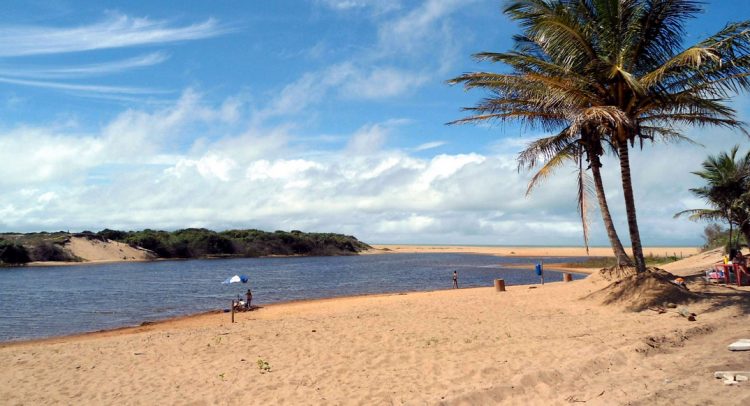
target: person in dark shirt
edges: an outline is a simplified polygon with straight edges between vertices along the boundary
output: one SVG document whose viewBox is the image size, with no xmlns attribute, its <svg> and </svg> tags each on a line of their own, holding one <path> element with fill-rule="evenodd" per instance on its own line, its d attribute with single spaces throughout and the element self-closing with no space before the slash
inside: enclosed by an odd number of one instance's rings
<svg viewBox="0 0 750 406">
<path fill-rule="evenodd" d="M 458 278 L 457 271 L 454 271 L 453 274 L 453 288 L 457 289 L 458 287 Z"/>
</svg>

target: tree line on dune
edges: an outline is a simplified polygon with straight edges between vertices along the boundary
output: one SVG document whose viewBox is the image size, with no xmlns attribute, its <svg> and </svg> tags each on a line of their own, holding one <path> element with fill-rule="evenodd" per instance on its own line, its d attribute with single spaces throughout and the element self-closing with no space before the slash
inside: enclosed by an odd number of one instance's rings
<svg viewBox="0 0 750 406">
<path fill-rule="evenodd" d="M 268 232 L 254 229 L 238 230 L 230 230 L 218 232 L 202 228 L 189 228 L 173 231 L 164 231 L 158 230 L 124 231 L 105 229 L 96 233 L 88 231 L 72 234 L 64 232 L 52 233 L 8 234 L 0 235 L 0 264 L 21 264 L 33 261 L 81 261 L 64 247 L 71 237 L 77 237 L 103 241 L 112 240 L 150 251 L 158 258 L 254 257 L 281 255 L 331 256 L 336 255 L 352 255 L 371 247 L 352 236 L 332 233 L 305 233 L 297 230 Z"/>
<path fill-rule="evenodd" d="M 584 244 L 588 247 L 588 211 L 590 195 L 596 196 L 602 219 L 619 267 L 634 267 L 638 273 L 646 271 L 631 176 L 630 150 L 654 142 L 692 142 L 682 132 L 689 126 L 723 127 L 749 133 L 729 103 L 733 95 L 750 89 L 750 21 L 731 23 L 712 36 L 684 48 L 686 22 L 702 11 L 701 2 L 690 0 L 515 0 L 507 2 L 504 12 L 512 20 L 520 24 L 522 33 L 513 37 L 514 48 L 507 52 L 482 52 L 474 55 L 477 60 L 501 63 L 510 69 L 507 73 L 487 72 L 466 73 L 450 80 L 450 84 L 463 84 L 466 89 L 483 89 L 489 96 L 467 109 L 469 116 L 448 124 L 514 121 L 552 134 L 532 142 L 518 156 L 518 169 L 539 169 L 529 183 L 527 194 L 540 182 L 566 163 L 576 165 L 578 176 L 578 206 L 583 226 Z M 617 157 L 633 258 L 625 252 L 609 209 L 601 174 L 602 158 L 606 153 Z M 720 198 L 698 193 L 716 210 L 710 213 L 692 211 L 693 218 L 712 219 L 722 218 L 732 225 L 741 223 L 740 215 L 749 212 L 746 206 L 728 213 Z M 736 190 L 747 198 L 747 187 Z"/>
</svg>

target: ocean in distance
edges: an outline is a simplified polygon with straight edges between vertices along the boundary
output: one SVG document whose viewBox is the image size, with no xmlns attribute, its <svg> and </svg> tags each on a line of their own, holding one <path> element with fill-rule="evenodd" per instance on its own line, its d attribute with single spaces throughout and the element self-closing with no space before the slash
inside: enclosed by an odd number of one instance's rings
<svg viewBox="0 0 750 406">
<path fill-rule="evenodd" d="M 490 287 L 496 278 L 504 278 L 507 285 L 539 284 L 539 279 L 533 271 L 509 268 L 513 264 L 527 264 L 536 262 L 537 258 L 507 257 L 467 254 L 432 253 L 428 254 L 386 254 L 338 257 L 300 257 L 192 260 L 78 265 L 74 266 L 9 268 L 0 269 L 0 341 L 13 341 L 64 335 L 136 325 L 146 322 L 228 308 L 232 298 L 241 297 L 249 286 L 254 293 L 253 304 L 259 306 L 286 301 L 369 294 L 449 289 L 452 285 L 452 271 L 458 271 L 460 287 Z M 246 274 L 250 280 L 248 284 L 222 285 L 222 281 L 235 274 Z M 558 281 L 563 278 L 559 272 L 545 270 L 545 281 Z M 545 258 L 545 262 L 573 262 L 580 258 Z M 574 274 L 575 279 L 586 276 Z"/>
</svg>

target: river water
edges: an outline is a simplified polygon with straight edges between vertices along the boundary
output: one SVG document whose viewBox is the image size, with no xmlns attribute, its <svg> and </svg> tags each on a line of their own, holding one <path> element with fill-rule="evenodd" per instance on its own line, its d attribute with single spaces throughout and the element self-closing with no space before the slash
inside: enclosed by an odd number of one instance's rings
<svg viewBox="0 0 750 406">
<path fill-rule="evenodd" d="M 385 254 L 341 257 L 307 257 L 228 259 L 167 261 L 48 267 L 0 268 L 0 341 L 11 341 L 71 334 L 133 325 L 183 315 L 228 308 L 231 299 L 244 294 L 248 287 L 252 288 L 254 306 L 294 300 L 366 294 L 447 289 L 452 288 L 452 271 L 458 271 L 460 287 L 492 286 L 493 279 L 504 278 L 507 285 L 532 284 L 540 281 L 533 271 L 509 268 L 512 264 L 529 264 L 537 261 L 533 258 L 512 258 L 467 254 Z M 222 285 L 222 281 L 235 274 L 246 274 L 250 280 L 248 284 Z M 545 271 L 545 281 L 558 281 L 563 278 L 559 272 Z M 573 262 L 580 258 L 545 258 L 550 262 Z"/>
</svg>

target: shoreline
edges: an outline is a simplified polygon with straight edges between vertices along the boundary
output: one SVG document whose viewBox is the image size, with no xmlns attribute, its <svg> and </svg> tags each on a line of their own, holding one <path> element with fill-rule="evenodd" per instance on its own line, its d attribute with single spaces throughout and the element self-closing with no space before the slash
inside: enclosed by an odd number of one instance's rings
<svg viewBox="0 0 750 406">
<path fill-rule="evenodd" d="M 394 245 L 375 245 L 372 250 L 365 251 L 360 255 L 372 255 L 414 253 L 430 254 L 436 251 L 443 253 L 459 253 L 505 257 L 526 257 L 530 250 L 541 250 L 556 249 L 560 250 L 583 249 L 579 247 L 513 247 L 451 245 L 441 246 L 428 246 L 414 245 L 410 246 Z M 37 343 L 56 342 L 83 337 L 94 337 L 115 335 L 122 331 L 126 331 L 130 334 L 148 330 L 154 325 L 161 325 L 175 323 L 185 319 L 201 318 L 224 313 L 226 309 L 222 308 L 186 314 L 160 319 L 143 321 L 139 324 L 116 327 L 97 330 L 35 338 L 4 341 L 0 341 L 0 347 L 25 343 Z M 262 308 L 289 305 L 297 303 L 318 302 L 373 296 L 383 296 L 404 295 L 421 292 L 439 292 L 453 290 L 445 287 L 445 289 L 421 290 L 369 293 L 306 299 L 299 299 L 276 302 L 261 306 Z M 149 260 L 104 260 L 68 263 L 38 263 L 34 266 L 46 267 L 51 266 L 93 265 L 131 262 L 176 261 L 187 261 L 192 259 L 178 258 L 158 258 Z M 547 271 L 573 273 L 583 275 L 589 275 L 599 270 L 599 268 L 583 268 L 564 266 L 568 263 L 547 263 L 543 265 Z M 507 264 L 503 267 L 534 271 L 534 262 L 525 264 Z M 499 249 L 512 251 L 512 255 L 505 255 L 494 251 Z M 578 257 L 568 251 L 568 255 L 552 255 L 556 257 Z M 194 258 L 198 259 L 237 259 L 235 258 Z M 534 286 L 538 283 L 523 285 L 507 285 L 510 286 Z M 669 250 L 679 249 L 684 247 L 665 247 Z M 283 256 L 266 256 L 261 258 L 279 258 Z M 460 289 L 481 289 L 485 287 L 472 287 Z M 547 284 L 561 282 L 556 280 L 546 282 Z M 608 246 L 599 248 L 609 250 Z"/>
<path fill-rule="evenodd" d="M 555 246 L 487 246 L 465 245 L 419 245 L 397 244 L 378 244 L 372 246 L 374 250 L 373 254 L 382 253 L 466 253 L 510 257 L 538 257 L 542 258 L 553 257 L 614 257 L 610 246 L 597 247 L 589 247 L 588 254 L 583 246 L 569 246 L 565 247 Z M 673 255 L 685 258 L 700 253 L 700 248 L 696 247 L 678 246 L 660 247 L 648 246 L 643 248 L 644 256 L 668 256 Z M 630 248 L 626 246 L 626 252 L 631 252 Z"/>
<path fill-rule="evenodd" d="M 214 309 L 200 312 L 181 315 L 155 320 L 146 320 L 136 325 L 130 325 L 90 331 L 36 338 L 5 341 L 0 341 L 0 349 L 10 346 L 28 344 L 47 344 L 92 338 L 106 337 L 140 333 L 157 329 L 166 325 L 199 320 L 224 314 L 231 314 L 227 309 Z M 264 309 L 272 309 L 298 305 L 336 303 L 334 302 L 364 298 L 372 298 L 396 296 L 403 296 L 420 293 L 437 293 L 456 290 L 493 289 L 492 286 L 477 286 L 455 289 L 450 288 L 440 289 L 403 291 L 355 294 L 349 295 L 280 301 L 258 306 L 250 312 L 238 312 L 234 314 L 254 313 Z M 594 272 L 586 272 L 587 268 L 574 270 L 559 270 L 562 268 L 555 268 L 548 271 L 576 273 L 583 275 L 588 275 Z M 530 271 L 534 269 L 533 265 L 508 266 L 508 268 L 521 269 Z M 517 287 L 527 287 L 541 285 L 538 283 L 532 284 L 506 285 L 506 288 Z M 546 281 L 544 285 L 563 283 L 563 280 Z"/>
<path fill-rule="evenodd" d="M 607 285 L 601 278 L 589 278 L 567 283 L 550 283 L 530 289 L 522 285 L 509 286 L 502 294 L 489 287 L 365 295 L 288 302 L 264 306 L 259 310 L 235 314 L 236 323 L 231 323 L 229 313 L 198 314 L 146 325 L 77 335 L 0 344 L 0 361 L 5 365 L 0 394 L 9 404 L 28 403 L 100 404 L 104 403 L 317 404 L 500 404 L 506 402 L 522 404 L 565 404 L 575 400 L 599 404 L 659 404 L 665 401 L 684 404 L 724 403 L 741 405 L 748 399 L 750 387 L 745 381 L 730 388 L 712 377 L 715 370 L 743 370 L 743 360 L 725 346 L 746 334 L 748 317 L 743 310 L 750 288 L 734 289 L 691 282 L 691 290 L 709 289 L 720 303 L 705 299 L 686 305 L 699 316 L 692 323 L 671 309 L 665 313 L 624 311 L 622 306 L 604 305 L 588 294 Z"/>
<path fill-rule="evenodd" d="M 588 254 L 583 247 L 575 246 L 494 246 L 472 245 L 430 245 L 408 244 L 374 244 L 372 248 L 352 255 L 372 255 L 410 253 L 419 253 L 423 254 L 436 253 L 464 253 L 505 257 L 536 257 L 540 258 L 557 257 L 613 257 L 610 247 L 590 247 Z M 138 263 L 160 261 L 176 261 L 199 260 L 228 259 L 316 257 L 319 256 L 291 255 L 268 255 L 270 256 L 252 257 L 231 256 L 227 257 L 130 259 L 125 260 L 116 258 L 78 261 L 38 261 L 25 264 L 19 267 L 43 267 L 114 264 L 125 263 Z M 664 256 L 680 254 L 681 257 L 687 257 L 699 253 L 700 249 L 695 247 L 675 246 L 653 247 L 644 247 L 644 255 Z M 574 268 L 565 268 L 566 271 L 573 271 Z M 586 271 L 580 271 L 584 273 L 591 273 Z"/>
</svg>

